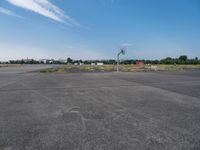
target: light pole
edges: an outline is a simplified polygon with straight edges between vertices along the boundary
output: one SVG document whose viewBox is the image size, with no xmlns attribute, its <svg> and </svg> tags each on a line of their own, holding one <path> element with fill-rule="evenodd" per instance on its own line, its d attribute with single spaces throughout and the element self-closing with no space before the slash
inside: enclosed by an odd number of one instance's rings
<svg viewBox="0 0 200 150">
<path fill-rule="evenodd" d="M 119 53 L 117 55 L 117 72 L 119 72 L 119 68 L 120 62 L 119 63 L 120 59 L 119 58 L 121 54 L 124 55 L 125 53 L 125 49 L 123 48 L 121 48 Z"/>
</svg>

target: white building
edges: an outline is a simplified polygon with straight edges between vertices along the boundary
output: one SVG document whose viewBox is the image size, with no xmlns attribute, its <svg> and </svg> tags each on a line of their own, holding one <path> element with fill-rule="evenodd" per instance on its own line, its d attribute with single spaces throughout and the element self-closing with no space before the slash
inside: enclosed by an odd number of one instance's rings
<svg viewBox="0 0 200 150">
<path fill-rule="evenodd" d="M 46 64 L 48 60 L 46 59 L 42 59 L 38 61 L 40 62 L 38 63 L 42 63 Z"/>
<path fill-rule="evenodd" d="M 59 61 L 62 63 L 67 63 L 68 62 L 67 59 L 60 59 Z"/>
<path fill-rule="evenodd" d="M 97 62 L 97 66 L 101 66 L 105 64 L 101 62 Z"/>
<path fill-rule="evenodd" d="M 96 64 L 95 63 L 91 63 L 91 66 L 95 66 Z"/>
</svg>

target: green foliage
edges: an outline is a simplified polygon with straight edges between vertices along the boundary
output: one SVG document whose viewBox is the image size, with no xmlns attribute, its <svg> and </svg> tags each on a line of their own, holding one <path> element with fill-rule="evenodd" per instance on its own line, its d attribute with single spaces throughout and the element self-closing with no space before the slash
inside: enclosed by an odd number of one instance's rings
<svg viewBox="0 0 200 150">
<path fill-rule="evenodd" d="M 157 64 L 166 64 L 168 65 L 181 64 L 185 65 L 190 64 L 200 64 L 200 59 L 197 58 L 199 57 L 192 58 L 194 59 L 190 59 L 185 55 L 183 55 L 178 58 L 174 58 L 168 57 L 164 59 L 158 60 L 141 60 L 129 59 L 121 61 L 121 64 L 126 64 L 124 65 L 131 64 L 136 64 L 136 61 L 141 61 L 145 64 L 152 64 L 156 65 Z M 47 60 L 46 63 L 49 64 L 72 64 L 76 63 L 78 64 L 82 63 L 88 65 L 92 64 L 90 63 L 94 63 L 96 64 L 97 62 L 101 62 L 106 65 L 112 65 L 117 63 L 116 60 L 112 59 L 106 60 L 74 60 L 69 57 L 67 59 L 67 63 L 66 61 L 52 60 Z M 11 60 L 10 63 L 13 64 L 41 64 L 45 62 L 43 62 L 37 61 L 33 59 L 27 59 L 29 60 L 24 59 L 26 60 Z"/>
<path fill-rule="evenodd" d="M 172 58 L 168 57 L 164 59 L 160 60 L 160 64 L 200 64 L 200 62 L 197 57 L 193 59 L 187 59 L 189 58 L 185 55 L 182 55 L 184 56 L 180 56 L 179 58 Z"/>
<path fill-rule="evenodd" d="M 68 63 L 72 63 L 74 61 L 69 57 L 68 56 L 67 61 Z"/>
<path fill-rule="evenodd" d="M 180 61 L 184 61 L 184 62 L 188 60 L 186 59 L 188 59 L 186 55 L 182 55 L 184 56 L 180 56 L 179 59 Z"/>
</svg>

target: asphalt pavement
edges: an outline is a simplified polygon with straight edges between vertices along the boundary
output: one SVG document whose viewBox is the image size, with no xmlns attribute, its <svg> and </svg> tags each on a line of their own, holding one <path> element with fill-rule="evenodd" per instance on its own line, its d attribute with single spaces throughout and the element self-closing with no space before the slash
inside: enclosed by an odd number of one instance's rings
<svg viewBox="0 0 200 150">
<path fill-rule="evenodd" d="M 0 150 L 200 150 L 200 70 L 151 72 L 118 73 L 114 72 L 104 73 L 43 73 L 35 72 L 35 70 L 50 67 L 45 65 L 38 66 L 30 65 L 19 68 L 0 68 Z"/>
</svg>

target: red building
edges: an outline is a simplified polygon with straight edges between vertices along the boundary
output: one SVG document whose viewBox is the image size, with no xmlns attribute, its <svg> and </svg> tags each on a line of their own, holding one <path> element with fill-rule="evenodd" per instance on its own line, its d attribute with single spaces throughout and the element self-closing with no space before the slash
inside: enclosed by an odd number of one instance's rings
<svg viewBox="0 0 200 150">
<path fill-rule="evenodd" d="M 143 61 L 141 61 L 137 60 L 136 63 L 136 65 L 144 65 Z"/>
</svg>

